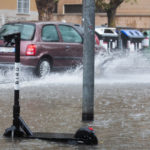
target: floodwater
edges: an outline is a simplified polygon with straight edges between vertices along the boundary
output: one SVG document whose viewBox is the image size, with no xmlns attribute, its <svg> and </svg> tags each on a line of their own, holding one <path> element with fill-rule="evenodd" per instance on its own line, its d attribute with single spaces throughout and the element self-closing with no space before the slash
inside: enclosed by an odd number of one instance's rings
<svg viewBox="0 0 150 150">
<path fill-rule="evenodd" d="M 81 121 L 82 107 L 82 67 L 77 69 L 62 73 L 54 73 L 44 79 L 36 79 L 21 81 L 20 86 L 20 94 L 21 116 L 26 122 L 32 131 L 46 132 L 75 133 L 78 128 L 88 125 L 93 126 L 98 138 L 99 144 L 95 146 L 72 145 L 41 140 L 13 139 L 8 139 L 3 136 L 4 130 L 12 125 L 12 110 L 14 93 L 13 88 L 13 83 L 5 83 L 8 81 L 12 81 L 12 75 L 6 76 L 1 75 L 0 102 L 0 149 L 5 150 L 80 150 L 150 150 L 150 73 L 150 63 L 146 58 L 139 54 L 132 54 L 125 57 L 119 57 L 107 62 L 103 66 L 103 71 L 100 70 L 100 64 L 104 61 L 105 57 L 99 56 L 96 58 L 95 69 L 95 113 L 93 122 L 84 123 Z"/>
</svg>

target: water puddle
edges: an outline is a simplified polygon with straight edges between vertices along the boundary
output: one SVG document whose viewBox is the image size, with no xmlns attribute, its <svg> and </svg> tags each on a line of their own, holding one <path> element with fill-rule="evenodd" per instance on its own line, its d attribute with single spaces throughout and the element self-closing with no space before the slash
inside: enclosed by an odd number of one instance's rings
<svg viewBox="0 0 150 150">
<path fill-rule="evenodd" d="M 150 67 L 150 60 L 141 54 L 137 53 L 133 53 L 127 56 L 113 55 L 101 56 L 103 55 L 96 55 L 95 60 L 95 121 L 86 124 L 94 127 L 97 136 L 99 140 L 99 145 L 95 147 L 77 146 L 67 145 L 38 140 L 24 140 L 11 142 L 1 136 L 0 143 L 2 149 L 31 149 L 35 150 L 48 149 L 52 149 L 57 150 L 61 149 L 65 150 L 72 149 L 89 149 L 93 150 L 98 149 L 104 150 L 105 149 L 110 150 L 115 149 L 130 149 L 134 150 L 149 149 L 150 129 L 150 117 L 149 113 L 150 107 L 149 101 L 150 97 Z M 86 125 L 81 122 L 82 110 L 82 75 L 83 73 L 82 66 L 78 66 L 78 68 L 59 73 L 53 73 L 44 79 L 38 79 L 33 77 L 29 78 L 25 75 L 21 75 L 21 80 L 20 84 L 21 88 L 20 95 L 21 111 L 21 115 L 27 123 L 32 131 L 51 132 L 63 132 L 74 133 L 80 126 Z M 0 74 L 1 88 L 0 106 L 1 118 L 0 131 L 2 136 L 5 129 L 11 125 L 12 121 L 13 91 L 13 72 L 9 72 L 6 77 L 3 73 Z M 7 81 L 11 82 L 6 84 Z"/>
</svg>

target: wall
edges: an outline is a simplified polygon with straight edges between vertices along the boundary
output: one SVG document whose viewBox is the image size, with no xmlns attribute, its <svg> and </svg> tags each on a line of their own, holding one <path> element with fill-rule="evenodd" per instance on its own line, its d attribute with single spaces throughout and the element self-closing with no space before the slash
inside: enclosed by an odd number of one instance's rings
<svg viewBox="0 0 150 150">
<path fill-rule="evenodd" d="M 127 26 L 137 28 L 150 28 L 150 10 L 149 8 L 150 4 L 150 0 L 137 0 L 135 3 L 134 0 L 130 0 L 130 2 L 126 3 L 125 2 L 121 4 L 117 10 L 116 19 L 116 26 Z M 81 24 L 82 16 L 81 14 L 64 14 L 64 4 L 81 4 L 82 2 L 82 0 L 60 0 L 58 6 L 58 15 L 54 15 L 53 20 L 59 21 L 63 21 L 65 20 L 68 22 L 76 23 Z M 105 13 L 103 14 L 96 14 L 96 16 L 95 21 L 96 25 L 100 25 L 108 23 L 107 22 L 107 18 Z"/>
<path fill-rule="evenodd" d="M 28 14 L 18 14 L 17 11 L 17 0 L 4 0 L 6 1 L 0 0 L 1 5 L 0 6 L 0 26 L 5 23 L 12 21 L 16 21 L 16 20 L 20 21 L 25 20 L 36 20 L 38 19 L 38 15 L 36 7 L 35 0 L 30 0 L 30 13 Z"/>
<path fill-rule="evenodd" d="M 129 1 L 131 2 L 126 3 L 122 3 L 118 9 L 117 10 L 116 21 L 116 25 L 119 26 L 128 26 L 138 28 L 150 28 L 150 10 L 149 8 L 150 4 L 150 0 L 137 0 L 137 3 L 133 2 L 134 0 Z M 30 0 L 30 13 L 26 15 L 24 14 L 17 14 L 17 3 L 16 5 L 17 0 L 4 0 L 6 1 L 0 0 L 1 5 L 0 6 L 0 26 L 6 22 L 10 21 L 19 20 L 37 20 L 38 18 L 38 14 L 37 12 L 35 0 Z M 58 7 L 58 15 L 54 14 L 53 16 L 53 20 L 56 21 L 64 21 L 81 24 L 82 16 L 82 14 L 64 14 L 64 4 L 81 4 L 82 2 L 82 0 L 59 0 Z M 99 14 L 101 13 L 97 14 L 96 15 L 95 21 L 96 25 L 101 25 L 107 23 L 107 18 L 105 13 L 103 14 Z"/>
<path fill-rule="evenodd" d="M 116 26 L 128 27 L 139 28 L 150 28 L 150 16 L 134 16 L 118 15 L 120 16 L 116 16 Z M 81 19 L 82 21 L 82 15 L 80 14 L 66 14 L 64 15 L 53 15 L 53 20 L 56 21 L 64 21 L 72 23 L 82 24 Z M 103 14 L 96 14 L 95 20 L 95 24 L 98 26 L 102 25 L 107 24 L 107 18 L 105 14 L 101 15 Z"/>
</svg>

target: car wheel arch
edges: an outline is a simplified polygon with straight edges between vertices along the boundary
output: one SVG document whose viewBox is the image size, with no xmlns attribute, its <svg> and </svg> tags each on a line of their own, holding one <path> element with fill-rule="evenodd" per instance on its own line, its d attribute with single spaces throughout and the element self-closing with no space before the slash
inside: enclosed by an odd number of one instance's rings
<svg viewBox="0 0 150 150">
<path fill-rule="evenodd" d="M 53 58 L 49 55 L 44 55 L 41 57 L 40 58 L 37 65 L 38 67 L 38 63 L 39 64 L 41 60 L 46 59 L 50 62 L 52 68 L 53 66 Z"/>
</svg>

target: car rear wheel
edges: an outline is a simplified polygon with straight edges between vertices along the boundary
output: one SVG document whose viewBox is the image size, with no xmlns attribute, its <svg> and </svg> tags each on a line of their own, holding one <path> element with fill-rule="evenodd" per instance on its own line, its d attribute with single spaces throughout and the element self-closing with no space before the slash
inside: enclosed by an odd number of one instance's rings
<svg viewBox="0 0 150 150">
<path fill-rule="evenodd" d="M 50 61 L 46 58 L 42 59 L 41 59 L 38 65 L 37 70 L 37 75 L 40 77 L 44 77 L 50 74 L 51 70 L 51 66 Z"/>
</svg>

